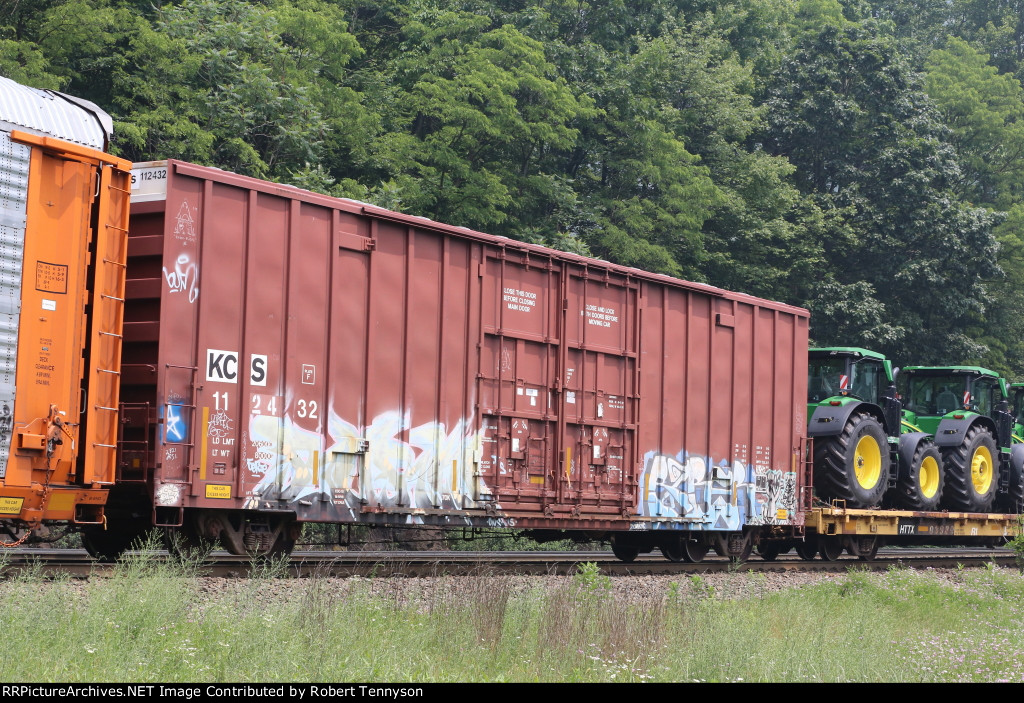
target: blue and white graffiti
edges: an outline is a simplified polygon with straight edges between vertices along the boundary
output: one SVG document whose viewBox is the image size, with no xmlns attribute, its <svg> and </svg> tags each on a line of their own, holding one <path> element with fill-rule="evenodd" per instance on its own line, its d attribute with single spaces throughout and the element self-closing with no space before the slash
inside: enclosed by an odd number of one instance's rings
<svg viewBox="0 0 1024 703">
<path fill-rule="evenodd" d="M 740 530 L 744 525 L 785 524 L 793 517 L 796 506 L 796 475 L 792 473 L 723 460 L 716 464 L 707 456 L 689 455 L 684 451 L 673 457 L 651 451 L 644 456 L 644 469 L 639 479 L 638 514 L 647 518 L 684 518 L 691 529 L 722 530 Z"/>
</svg>

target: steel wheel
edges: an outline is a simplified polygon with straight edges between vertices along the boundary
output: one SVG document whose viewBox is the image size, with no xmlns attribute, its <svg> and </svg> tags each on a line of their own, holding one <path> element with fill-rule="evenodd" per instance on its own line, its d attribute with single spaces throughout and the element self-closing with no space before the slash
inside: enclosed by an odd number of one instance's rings
<svg viewBox="0 0 1024 703">
<path fill-rule="evenodd" d="M 683 550 L 683 559 L 688 563 L 701 563 L 709 550 L 709 546 L 706 542 L 695 540 L 683 540 L 682 546 Z"/>
<path fill-rule="evenodd" d="M 840 538 L 836 536 L 821 535 L 818 539 L 818 549 L 820 556 L 823 561 L 834 561 L 838 559 L 842 553 L 843 549 L 843 544 Z"/>
<path fill-rule="evenodd" d="M 795 550 L 799 557 L 804 560 L 813 560 L 817 554 L 817 546 L 815 538 L 810 538 L 796 542 Z"/>
</svg>

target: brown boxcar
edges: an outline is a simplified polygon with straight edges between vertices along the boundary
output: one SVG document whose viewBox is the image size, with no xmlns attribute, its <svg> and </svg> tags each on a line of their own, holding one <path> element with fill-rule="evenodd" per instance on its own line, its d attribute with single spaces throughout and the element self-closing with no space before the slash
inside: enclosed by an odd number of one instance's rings
<svg viewBox="0 0 1024 703">
<path fill-rule="evenodd" d="M 49 91 L 30 89 L 0 76 L 0 524 L 9 536 L 21 538 L 44 521 L 102 525 L 108 488 L 114 481 L 118 388 L 129 197 L 128 184 L 130 163 L 104 153 L 111 119 L 92 104 Z"/>
<path fill-rule="evenodd" d="M 119 471 L 123 513 L 137 512 L 132 484 L 151 501 L 155 525 L 180 526 L 185 537 L 219 537 L 230 551 L 280 549 L 294 536 L 294 521 L 500 527 L 619 534 L 619 552 L 656 544 L 624 537 L 664 529 L 739 535 L 747 525 L 799 525 L 802 442 L 805 421 L 808 316 L 805 310 L 338 199 L 177 161 L 136 164 L 130 228 Z"/>
</svg>

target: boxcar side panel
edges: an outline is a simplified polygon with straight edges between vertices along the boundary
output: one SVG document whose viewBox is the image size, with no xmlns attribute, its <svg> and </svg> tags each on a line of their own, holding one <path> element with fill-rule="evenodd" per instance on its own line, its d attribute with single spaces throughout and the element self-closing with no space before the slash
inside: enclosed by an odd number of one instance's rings
<svg viewBox="0 0 1024 703">
<path fill-rule="evenodd" d="M 797 471 L 795 458 L 800 449 L 801 407 L 793 400 L 802 396 L 795 370 L 806 357 L 807 317 L 761 305 L 751 299 L 645 284 L 641 350 L 640 408 L 642 469 L 637 515 L 658 523 L 663 521 L 689 529 L 734 531 L 751 524 L 786 523 L 796 520 Z"/>
<path fill-rule="evenodd" d="M 778 492 L 792 470 L 801 405 L 779 390 L 790 384 L 806 337 L 806 319 L 795 309 L 445 226 L 186 164 L 170 163 L 162 234 L 164 258 L 160 320 L 159 471 L 154 489 L 157 505 L 295 512 L 300 520 L 426 523 L 591 529 L 668 527 L 735 532 L 747 524 L 792 519 Z"/>
<path fill-rule="evenodd" d="M 288 319 L 287 297 L 281 293 L 289 288 L 289 240 L 281 234 L 289 231 L 291 207 L 287 200 L 262 193 L 249 193 L 247 207 L 248 235 L 244 319 L 245 334 L 242 360 L 248 369 L 246 381 L 248 393 L 241 398 L 240 421 L 244 429 L 239 450 L 241 456 L 239 496 L 244 497 L 247 505 L 261 507 L 259 498 L 265 496 L 264 502 L 275 499 L 283 479 L 281 461 L 284 424 L 287 409 L 286 394 L 286 323 Z"/>
</svg>

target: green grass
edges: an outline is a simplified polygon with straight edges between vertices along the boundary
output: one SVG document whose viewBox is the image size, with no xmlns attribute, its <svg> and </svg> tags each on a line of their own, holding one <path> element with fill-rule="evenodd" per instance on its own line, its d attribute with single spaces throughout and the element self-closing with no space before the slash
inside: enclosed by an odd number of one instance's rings
<svg viewBox="0 0 1024 703">
<path fill-rule="evenodd" d="M 36 572 L 0 581 L 7 655 L 0 664 L 0 680 L 62 682 L 108 681 L 163 682 L 408 681 L 1024 681 L 1024 580 L 1015 570 L 963 570 L 952 585 L 913 571 L 894 570 L 882 575 L 855 572 L 816 586 L 769 593 L 758 575 L 733 573 L 716 589 L 703 577 L 681 577 L 662 590 L 627 598 L 614 580 L 585 565 L 576 576 L 537 582 L 545 585 L 525 588 L 503 577 L 451 577 L 429 588 L 407 580 L 327 579 L 281 580 L 279 565 L 268 564 L 261 578 L 231 582 L 232 588 L 209 592 L 208 581 L 195 578 L 193 564 L 167 565 L 140 553 L 118 567 L 113 576 L 83 582 L 45 580 Z"/>
</svg>

